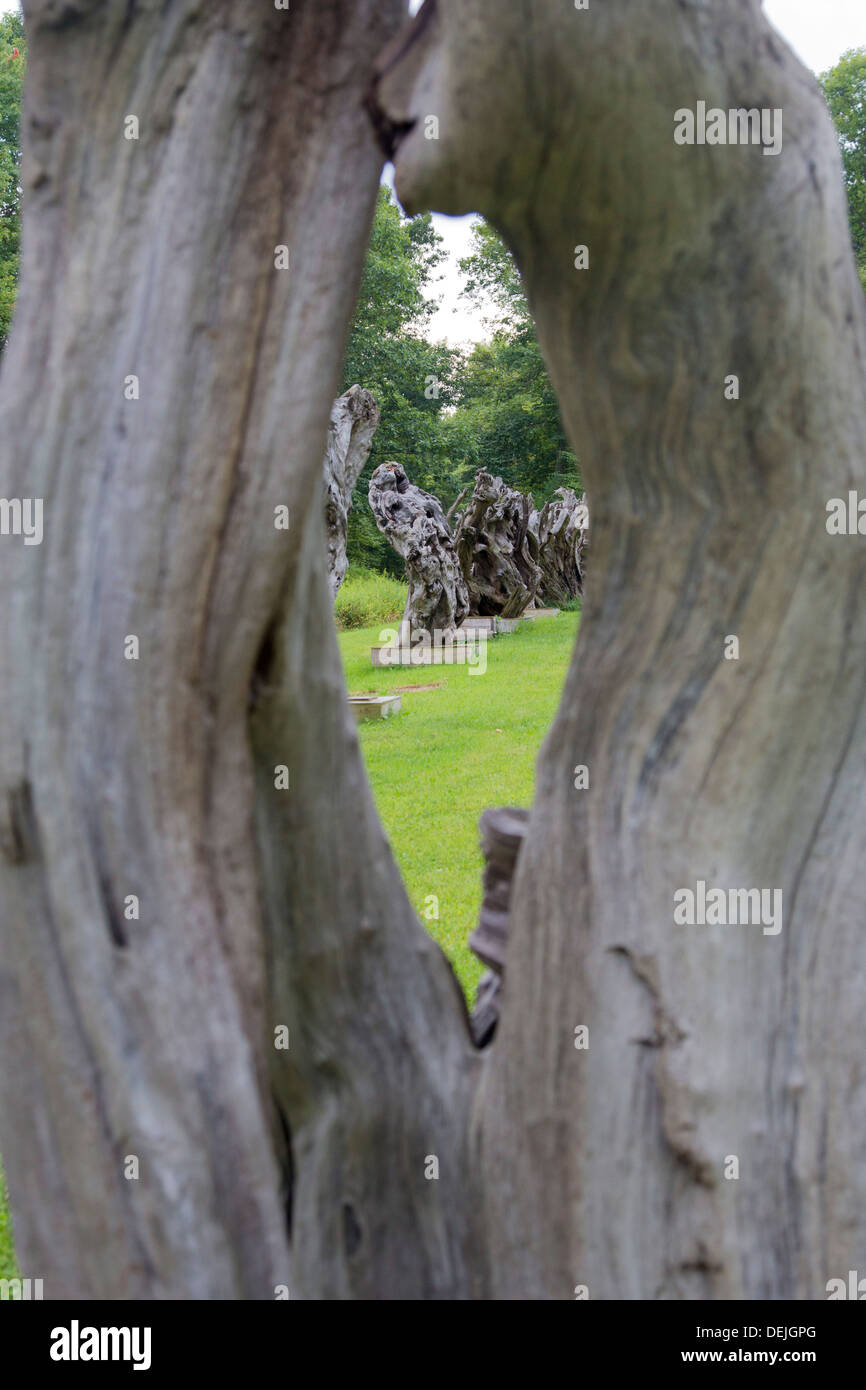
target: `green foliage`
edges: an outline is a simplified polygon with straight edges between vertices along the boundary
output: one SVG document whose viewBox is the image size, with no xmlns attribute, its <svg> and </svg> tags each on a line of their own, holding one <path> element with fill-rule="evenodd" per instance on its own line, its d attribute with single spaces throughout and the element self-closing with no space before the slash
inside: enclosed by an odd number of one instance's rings
<svg viewBox="0 0 866 1390">
<path fill-rule="evenodd" d="M 580 487 L 577 461 L 570 449 L 561 424 L 558 404 L 533 330 L 519 327 L 510 333 L 500 328 L 489 343 L 478 344 L 467 361 L 458 410 L 450 423 L 452 429 L 461 428 L 472 441 L 472 468 L 482 467 L 520 490 L 532 492 L 539 506 L 561 485 Z"/>
<path fill-rule="evenodd" d="M 359 725 L 359 736 L 376 803 L 412 901 L 423 922 L 448 955 L 468 996 L 472 996 L 482 968 L 466 942 L 477 921 L 481 898 L 482 859 L 479 849 L 478 819 L 488 806 L 531 804 L 538 749 L 553 719 L 573 650 L 579 618 L 575 612 L 524 624 L 512 636 L 495 638 L 487 644 L 487 670 L 472 676 L 466 666 L 372 669 L 368 650 L 379 638 L 378 627 L 339 634 L 348 691 L 386 694 L 398 687 L 431 684 L 439 688 L 403 693 L 401 715 Z M 439 920 L 428 920 L 429 894 L 439 898 Z"/>
<path fill-rule="evenodd" d="M 0 1165 L 0 1278 L 14 1278 L 19 1277 L 13 1245 L 11 1220 L 2 1165 Z"/>
<path fill-rule="evenodd" d="M 473 249 L 459 264 L 467 278 L 464 294 L 479 306 L 491 305 L 496 313 L 487 321 L 493 332 L 490 342 L 477 345 L 467 360 L 460 387 L 458 408 L 449 426 L 472 441 L 471 471 L 481 466 L 519 490 L 532 491 L 539 506 L 560 486 L 580 487 L 578 464 L 565 436 L 554 391 L 548 376 L 517 267 L 509 250 L 491 227 L 480 221 L 473 227 Z"/>
<path fill-rule="evenodd" d="M 423 333 L 436 304 L 426 295 L 443 255 L 429 213 L 410 220 L 403 217 L 388 187 L 380 187 L 355 316 L 344 361 L 342 391 L 356 382 L 373 392 L 381 409 L 381 420 L 370 457 L 356 489 L 356 504 L 349 515 L 348 551 L 350 563 L 402 575 L 402 563 L 376 527 L 366 503 L 369 479 L 377 464 L 393 459 L 400 462 L 411 478 L 421 486 L 445 496 L 451 491 L 454 466 L 447 453 L 448 435 L 441 428 L 444 410 L 454 403 L 460 353 L 446 345 L 428 342 Z"/>
<path fill-rule="evenodd" d="M 19 261 L 20 221 L 20 121 L 21 99 L 26 63 L 26 45 L 23 22 L 20 14 L 0 15 L 0 352 L 5 346 L 15 302 Z"/>
<path fill-rule="evenodd" d="M 578 464 L 566 441 L 554 392 L 547 374 L 516 264 L 496 232 L 480 220 L 474 225 L 472 252 L 460 262 L 469 299 L 491 310 L 492 341 L 478 345 L 467 355 L 446 345 L 427 342 L 424 335 L 434 305 L 426 294 L 442 255 L 430 217 L 403 218 L 388 188 L 381 188 L 343 375 L 343 390 L 356 381 L 375 393 L 382 415 L 371 456 L 358 485 L 349 519 L 349 563 L 401 576 L 402 563 L 376 527 L 365 501 L 371 472 L 379 463 L 392 459 L 400 462 L 413 482 L 436 495 L 447 509 L 482 466 L 521 490 L 531 490 L 539 506 L 561 485 L 580 487 Z"/>
<path fill-rule="evenodd" d="M 349 572 L 337 596 L 335 607 L 335 618 L 339 629 L 351 629 L 398 622 L 404 612 L 407 596 L 407 585 L 390 575 L 378 573 L 359 567 L 353 567 Z"/>
<path fill-rule="evenodd" d="M 850 227 L 862 283 L 866 290 L 866 47 L 846 51 L 837 64 L 819 78 L 839 137 L 844 169 L 844 178 L 848 198 Z"/>
</svg>

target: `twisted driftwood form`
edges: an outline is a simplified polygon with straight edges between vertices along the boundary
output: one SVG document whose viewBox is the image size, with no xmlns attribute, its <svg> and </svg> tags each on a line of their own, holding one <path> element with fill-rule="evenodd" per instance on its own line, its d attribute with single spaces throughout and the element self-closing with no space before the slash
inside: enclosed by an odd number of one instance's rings
<svg viewBox="0 0 866 1390">
<path fill-rule="evenodd" d="M 589 511 L 584 497 L 578 498 L 572 489 L 558 488 L 556 495 L 539 511 L 533 511 L 528 525 L 537 542 L 538 560 L 543 575 L 537 596 L 542 603 L 562 607 L 582 593 L 585 556 L 588 541 Z"/>
<path fill-rule="evenodd" d="M 354 489 L 370 453 L 374 436 L 379 423 L 380 412 L 372 393 L 356 384 L 333 402 L 324 463 L 325 505 L 329 582 L 331 597 L 334 601 L 348 569 L 347 548 L 347 522 Z"/>
<path fill-rule="evenodd" d="M 454 517 L 464 500 L 469 490 L 468 487 L 462 490 L 451 506 L 446 514 L 446 520 L 450 527 Z"/>
<path fill-rule="evenodd" d="M 449 965 L 417 919 L 376 813 L 348 712 L 321 537 L 323 443 L 382 164 L 357 115 L 373 57 L 405 15 L 403 0 L 337 0 L 282 9 L 220 5 L 29 0 L 21 292 L 0 375 L 0 495 L 46 499 L 45 544 L 0 543 L 0 591 L 14 595 L 0 628 L 0 1135 L 20 1261 L 56 1300 L 385 1300 L 570 1300 L 591 1291 L 592 1300 L 821 1300 L 866 1251 L 866 1113 L 862 1029 L 866 950 L 866 548 L 824 529 L 827 501 L 866 488 L 866 312 L 851 248 L 838 144 L 822 94 L 751 0 L 606 0 L 585 12 L 551 1 L 489 0 L 439 0 L 376 66 L 374 89 L 405 209 L 481 214 L 504 235 L 522 271 L 567 432 L 593 500 L 592 591 L 557 717 L 538 759 L 537 791 L 509 902 L 507 999 L 492 1050 L 476 1051 Z M 699 97 L 784 110 L 785 152 L 675 144 L 672 106 Z M 673 893 L 704 882 L 784 893 L 783 930 L 675 923 Z M 121 113 L 141 112 L 141 142 L 119 139 Z M 271 525 L 274 502 L 293 504 L 288 534 Z M 290 276 L 275 265 L 275 238 L 292 248 Z M 591 248 L 591 270 L 575 273 L 576 238 Z M 124 660 L 127 635 L 138 634 L 142 660 Z M 730 372 L 743 373 L 737 402 L 723 390 Z"/>
<path fill-rule="evenodd" d="M 457 525 L 455 543 L 462 572 L 467 584 L 471 614 L 481 616 L 518 617 L 533 603 L 543 574 L 538 563 L 538 543 L 530 528 L 530 517 L 535 508 L 532 498 L 505 485 L 501 480 L 482 470 L 477 475 L 473 492 Z"/>
<path fill-rule="evenodd" d="M 512 883 L 518 855 L 526 833 L 529 811 L 522 808 L 506 807 L 486 810 L 480 818 L 481 845 L 485 860 L 483 883 L 484 890 L 478 925 L 469 938 L 470 949 L 490 968 L 481 978 L 471 1019 L 473 1038 L 480 1048 L 492 1040 L 499 1016 L 507 937 Z"/>
<path fill-rule="evenodd" d="M 405 562 L 409 592 L 403 620 L 413 630 L 452 631 L 470 612 L 467 591 L 455 549 L 454 542 L 439 501 L 410 482 L 403 468 L 394 461 L 379 466 L 372 475 L 369 491 L 369 501 L 378 527 Z"/>
</svg>

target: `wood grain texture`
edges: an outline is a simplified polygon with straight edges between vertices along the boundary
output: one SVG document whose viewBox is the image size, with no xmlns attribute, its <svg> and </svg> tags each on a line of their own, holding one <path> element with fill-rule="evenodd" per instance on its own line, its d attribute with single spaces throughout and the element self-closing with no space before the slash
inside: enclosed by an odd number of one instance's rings
<svg viewBox="0 0 866 1390">
<path fill-rule="evenodd" d="M 866 1261 L 866 1100 L 859 1035 L 866 971 L 863 876 L 866 629 L 863 540 L 826 534 L 826 500 L 864 489 L 866 315 L 849 247 L 836 141 L 815 85 L 747 0 L 716 4 L 608 0 L 580 13 L 551 0 L 440 0 L 388 54 L 377 89 L 405 206 L 487 214 L 516 253 L 592 511 L 592 553 L 580 638 L 559 713 L 540 756 L 536 798 L 509 903 L 504 1002 L 494 1043 L 478 1054 L 452 972 L 415 918 L 371 802 L 342 680 L 327 581 L 320 463 L 380 165 L 359 105 L 374 55 L 396 32 L 400 5 L 339 1 L 271 7 L 30 0 L 22 293 L 0 380 L 1 493 L 46 500 L 43 545 L 1 539 L 0 578 L 8 609 L 0 634 L 0 1134 L 24 1273 L 45 1279 L 45 1297 L 270 1298 L 282 1283 L 298 1298 L 570 1298 L 579 1283 L 595 1298 L 824 1297 L 824 1284 Z M 673 112 L 696 101 L 783 109 L 784 152 L 674 145 Z M 674 893 L 697 883 L 783 892 L 783 930 L 675 926 Z M 440 115 L 440 140 L 424 140 L 421 117 Z M 127 115 L 140 118 L 139 141 L 122 138 Z M 274 269 L 278 245 L 291 249 L 290 272 Z M 274 528 L 276 506 L 290 507 L 290 531 Z M 140 1158 L 139 1181 L 122 1176 L 128 1154 Z"/>
<path fill-rule="evenodd" d="M 608 0 L 580 13 L 560 4 L 440 0 L 410 61 L 384 74 L 377 97 L 397 130 L 397 191 L 406 206 L 489 216 L 516 254 L 572 445 L 581 461 L 592 518 L 592 553 L 580 637 L 559 713 L 540 757 L 535 805 L 513 892 L 503 1012 L 475 1111 L 485 1185 L 493 1291 L 497 1296 L 567 1298 L 583 1283 L 593 1298 L 823 1298 L 826 1280 L 862 1266 L 866 1252 L 866 1105 L 860 1023 L 866 979 L 863 758 L 866 620 L 864 540 L 826 534 L 826 500 L 866 486 L 866 316 L 850 250 L 836 139 L 815 83 L 749 0 L 712 4 Z M 674 112 L 697 103 L 784 111 L 784 150 L 771 158 L 758 147 L 676 146 Z M 725 888 L 780 888 L 784 928 L 675 926 L 673 893 L 702 881 Z M 440 113 L 440 140 L 424 140 L 422 117 Z M 740 660 L 723 659 L 728 635 L 739 636 Z M 589 1050 L 574 1049 L 574 1028 L 589 1026 Z M 726 1156 L 739 1156 L 739 1180 L 723 1178 Z M 575 790 L 575 766 L 589 767 L 590 789 Z M 724 398 L 728 375 L 740 377 L 740 399 Z M 576 247 L 589 248 L 589 270 L 576 269 Z"/>
<path fill-rule="evenodd" d="M 538 511 L 533 511 L 528 524 L 537 541 L 538 561 L 542 574 L 537 599 L 540 604 L 564 607 L 582 593 L 589 531 L 589 513 L 584 497 L 578 498 L 572 489 L 561 487 L 551 499 Z"/>
<path fill-rule="evenodd" d="M 498 616 L 507 619 L 518 618 L 534 601 L 541 581 L 537 537 L 529 528 L 533 507 L 532 498 L 508 486 L 482 469 L 476 476 L 472 492 L 455 526 L 454 542 L 469 597 L 469 611 L 472 616 Z"/>
<path fill-rule="evenodd" d="M 24 124 L 25 245 L 18 312 L 0 383 L 3 494 L 45 498 L 45 538 L 40 548 L 3 538 L 0 568 L 8 609 L 0 641 L 2 832 L 0 1010 L 0 1130 L 22 1267 L 45 1278 L 45 1297 L 270 1298 L 281 1283 L 294 1294 L 459 1290 L 466 1271 L 442 1229 L 448 1184 L 424 1181 L 424 1155 L 440 1145 L 443 1165 L 459 1115 L 458 1080 L 473 1058 L 462 1004 L 447 965 L 414 920 L 367 794 L 355 733 L 348 730 L 324 565 L 321 469 L 329 416 L 376 193 L 380 159 L 360 101 L 370 62 L 400 21 L 400 3 L 199 4 L 31 3 L 27 7 L 30 60 Z M 349 961 L 368 936 L 375 944 L 366 971 L 372 1002 L 359 998 Z M 391 1189 L 369 1176 L 396 1170 L 402 1223 L 387 1220 Z M 320 1151 L 335 1122 L 335 1098 L 348 1153 Z M 416 1147 L 393 1143 L 413 1104 Z M 291 1063 L 273 1046 L 276 1025 L 289 1025 Z M 358 886 L 372 852 L 377 856 L 366 907 Z M 388 973 L 394 967 L 423 979 L 419 996 Z M 290 791 L 275 791 L 275 764 L 289 765 Z M 289 506 L 291 530 L 275 529 L 275 507 Z M 124 1179 L 125 1155 L 139 1158 L 140 1180 Z M 128 635 L 139 637 L 139 660 L 124 660 Z M 139 139 L 123 138 L 128 115 L 139 118 Z M 335 1020 L 350 1025 L 321 1039 L 316 1029 Z M 124 917 L 130 894 L 140 900 L 139 920 Z M 289 248 L 289 270 L 276 268 L 276 247 Z M 138 377 L 138 399 L 125 397 L 128 376 Z M 288 734 L 274 719 L 297 716 Z"/>
<path fill-rule="evenodd" d="M 372 393 L 356 384 L 335 400 L 332 407 L 323 467 L 325 490 L 325 525 L 328 555 L 328 577 L 331 596 L 334 601 L 348 571 L 347 543 L 348 513 L 352 505 L 352 495 L 370 452 L 380 416 L 379 409 Z"/>
</svg>

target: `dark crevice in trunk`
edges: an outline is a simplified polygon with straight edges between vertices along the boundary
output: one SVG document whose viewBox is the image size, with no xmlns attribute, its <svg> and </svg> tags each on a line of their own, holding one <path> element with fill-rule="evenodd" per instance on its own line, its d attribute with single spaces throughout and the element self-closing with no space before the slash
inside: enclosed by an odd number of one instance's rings
<svg viewBox="0 0 866 1390">
<path fill-rule="evenodd" d="M 281 1178 L 281 1201 L 284 1212 L 287 1238 L 291 1242 L 292 1232 L 295 1173 L 292 1137 L 289 1121 L 283 1109 L 275 1097 L 274 1101 L 281 1142 L 280 1150 L 277 1155 Z"/>
</svg>

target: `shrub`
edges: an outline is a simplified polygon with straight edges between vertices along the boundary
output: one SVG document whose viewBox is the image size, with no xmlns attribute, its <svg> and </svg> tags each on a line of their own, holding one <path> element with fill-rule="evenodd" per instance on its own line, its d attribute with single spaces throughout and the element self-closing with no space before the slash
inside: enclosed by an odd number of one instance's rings
<svg viewBox="0 0 866 1390">
<path fill-rule="evenodd" d="M 403 614 L 407 597 L 407 585 L 391 576 L 359 568 L 352 568 L 338 594 L 335 605 L 335 618 L 339 629 L 355 629 L 399 621 Z"/>
</svg>

